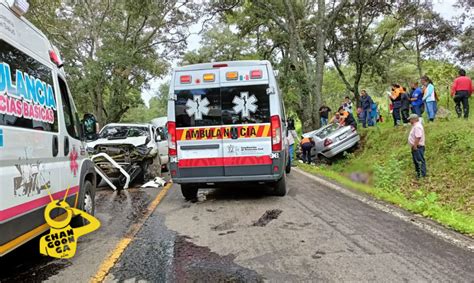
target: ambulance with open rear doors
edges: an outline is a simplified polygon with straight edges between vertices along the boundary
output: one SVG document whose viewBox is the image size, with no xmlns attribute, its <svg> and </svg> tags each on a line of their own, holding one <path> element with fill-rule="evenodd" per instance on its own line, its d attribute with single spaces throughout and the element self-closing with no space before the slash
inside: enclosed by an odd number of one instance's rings
<svg viewBox="0 0 474 283">
<path fill-rule="evenodd" d="M 83 134 L 74 103 L 69 92 L 58 51 L 49 41 L 43 33 L 21 16 L 28 8 L 28 2 L 24 0 L 0 0 L 0 257 L 51 228 L 45 223 L 44 212 L 45 207 L 50 201 L 49 191 L 55 200 L 66 199 L 70 206 L 77 207 L 91 214 L 94 214 L 94 196 L 96 177 L 93 163 L 88 159 L 82 138 Z M 55 208 L 52 212 L 51 218 L 59 218 L 65 212 Z M 85 220 L 80 217 L 76 217 L 73 224 L 82 225 Z M 39 248 L 32 252 L 39 252 Z"/>
<path fill-rule="evenodd" d="M 168 126 L 170 170 L 174 182 L 181 184 L 182 195 L 187 199 L 196 199 L 199 188 L 224 183 L 237 182 L 241 183 L 252 182 L 262 182 L 271 184 L 276 195 L 282 196 L 286 194 L 286 173 L 289 172 L 286 121 L 283 102 L 271 64 L 267 61 L 234 61 L 232 62 L 206 63 L 179 67 L 174 70 L 171 83 L 168 105 Z"/>
</svg>

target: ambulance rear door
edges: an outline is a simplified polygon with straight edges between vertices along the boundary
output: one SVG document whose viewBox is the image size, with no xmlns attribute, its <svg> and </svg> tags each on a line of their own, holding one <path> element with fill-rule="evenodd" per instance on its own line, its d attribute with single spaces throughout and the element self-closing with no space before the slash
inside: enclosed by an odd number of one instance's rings
<svg viewBox="0 0 474 283">
<path fill-rule="evenodd" d="M 220 69 L 222 109 L 223 149 L 223 156 L 224 172 L 226 176 L 272 175 L 272 162 L 271 157 L 272 151 L 270 105 L 270 96 L 266 93 L 269 86 L 269 78 L 267 68 L 265 64 L 252 66 L 230 66 Z"/>
<path fill-rule="evenodd" d="M 209 70 L 185 70 L 176 72 L 174 78 L 175 111 L 176 125 L 177 160 L 178 164 L 179 177 L 185 178 L 200 177 L 215 177 L 224 176 L 223 159 L 223 149 L 221 127 L 221 100 L 219 78 L 219 69 L 211 69 Z"/>
</svg>

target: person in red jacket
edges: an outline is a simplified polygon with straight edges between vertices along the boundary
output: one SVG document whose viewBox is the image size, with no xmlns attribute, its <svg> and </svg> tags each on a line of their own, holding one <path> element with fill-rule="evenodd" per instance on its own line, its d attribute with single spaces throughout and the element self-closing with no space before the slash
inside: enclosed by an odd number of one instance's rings
<svg viewBox="0 0 474 283">
<path fill-rule="evenodd" d="M 472 94 L 473 90 L 472 81 L 469 77 L 467 77 L 464 69 L 460 69 L 458 74 L 460 75 L 454 80 L 451 90 L 451 95 L 453 99 L 456 104 L 455 108 L 459 119 L 462 116 L 461 105 L 462 104 L 464 114 L 464 118 L 468 120 L 469 112 L 469 103 L 468 99 Z"/>
</svg>

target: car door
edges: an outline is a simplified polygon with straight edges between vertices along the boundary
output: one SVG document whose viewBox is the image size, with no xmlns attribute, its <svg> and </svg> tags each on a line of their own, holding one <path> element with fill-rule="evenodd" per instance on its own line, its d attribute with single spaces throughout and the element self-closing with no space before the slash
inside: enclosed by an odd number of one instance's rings
<svg viewBox="0 0 474 283">
<path fill-rule="evenodd" d="M 235 67 L 221 68 L 221 88 L 220 88 L 222 103 L 223 133 L 223 155 L 225 176 L 267 175 L 272 174 L 272 159 L 271 161 L 272 148 L 270 118 L 270 98 L 267 92 L 269 86 L 267 70 L 265 66 L 261 65 L 259 66 L 245 67 Z M 251 73 L 258 70 L 260 75 L 253 78 Z M 238 77 L 233 79 L 233 75 L 236 71 Z"/>
<path fill-rule="evenodd" d="M 78 115 L 67 85 L 66 82 L 61 75 L 57 75 L 58 87 L 61 99 L 61 108 L 64 118 L 60 126 L 60 131 L 61 135 L 59 153 L 62 158 L 63 167 L 62 165 L 61 179 L 62 187 L 66 189 L 69 188 L 68 196 L 67 200 L 70 205 L 75 205 L 79 190 L 80 182 L 80 175 L 82 162 L 85 158 L 86 152 L 81 140 L 80 131 L 80 124 Z"/>
<path fill-rule="evenodd" d="M 57 94 L 54 90 L 52 64 L 35 57 L 20 46 L 7 39 L 0 32 L 0 232 L 0 254 L 5 243 L 45 223 L 42 208 L 50 202 L 49 192 L 56 197 L 60 196 L 62 192 L 60 181 L 61 170 L 62 166 L 58 149 L 59 144 Z"/>
</svg>

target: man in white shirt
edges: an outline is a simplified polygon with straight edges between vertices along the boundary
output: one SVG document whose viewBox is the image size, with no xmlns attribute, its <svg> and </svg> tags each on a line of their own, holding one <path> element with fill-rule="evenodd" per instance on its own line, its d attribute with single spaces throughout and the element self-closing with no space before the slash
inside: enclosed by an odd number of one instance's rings
<svg viewBox="0 0 474 283">
<path fill-rule="evenodd" d="M 409 117 L 410 123 L 412 127 L 408 137 L 408 142 L 410 146 L 413 160 L 415 167 L 416 173 L 418 178 L 426 177 L 426 162 L 424 157 L 425 147 L 425 134 L 424 129 L 422 124 L 419 120 L 418 114 L 411 114 Z"/>
</svg>

